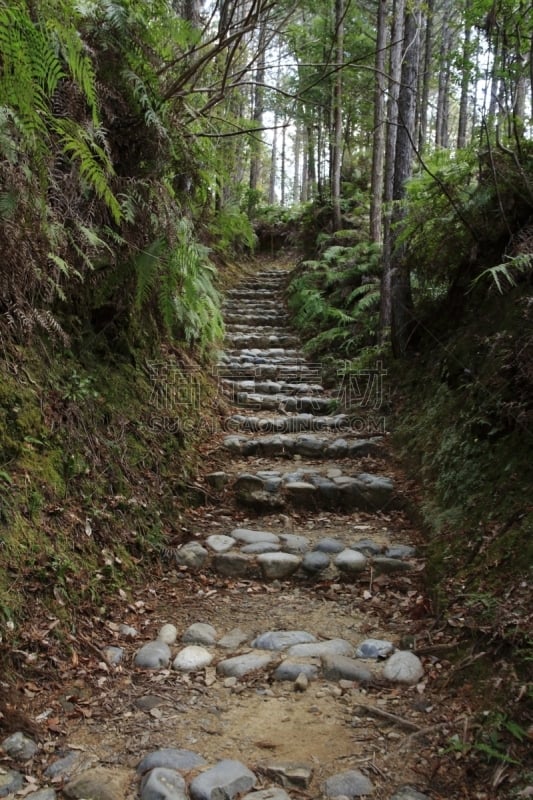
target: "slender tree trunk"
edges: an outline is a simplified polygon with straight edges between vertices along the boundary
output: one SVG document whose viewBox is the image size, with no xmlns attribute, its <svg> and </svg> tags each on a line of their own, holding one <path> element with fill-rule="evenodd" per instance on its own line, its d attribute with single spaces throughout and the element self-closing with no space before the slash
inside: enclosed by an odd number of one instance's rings
<svg viewBox="0 0 533 800">
<path fill-rule="evenodd" d="M 441 45 L 439 61 L 439 72 L 437 106 L 435 140 L 435 146 L 445 148 L 448 146 L 449 91 L 450 79 L 451 33 L 449 15 L 450 17 L 450 7 L 446 5 L 443 12 L 441 39 Z"/>
<path fill-rule="evenodd" d="M 425 148 L 428 132 L 428 119 L 432 61 L 433 55 L 434 4 L 436 0 L 428 0 L 426 14 L 426 19 L 422 77 L 422 84 L 420 106 L 418 138 L 417 136 L 419 152 L 423 152 Z"/>
<path fill-rule="evenodd" d="M 513 132 L 514 136 L 517 141 L 523 138 L 525 127 L 526 106 L 527 86 L 526 75 L 520 75 L 517 80 L 514 97 L 513 112 Z"/>
<path fill-rule="evenodd" d="M 457 147 L 462 148 L 466 147 L 467 139 L 468 113 L 471 81 L 472 76 L 471 55 L 471 41 L 472 27 L 469 20 L 470 14 L 471 0 L 467 0 L 465 12 L 465 22 L 462 61 L 461 84 L 457 141 Z"/>
<path fill-rule="evenodd" d="M 193 27 L 199 27 L 201 14 L 200 11 L 200 3 L 196 0 L 184 0 L 183 7 L 183 17 L 191 23 Z"/>
<path fill-rule="evenodd" d="M 343 72 L 342 68 L 344 61 L 344 0 L 335 0 L 335 65 L 337 69 L 334 88 L 333 117 L 332 179 L 332 191 L 333 229 L 338 231 L 342 226 L 341 199 L 341 184 L 343 137 L 343 117 L 342 113 L 343 93 Z M 387 0 L 380 0 L 381 3 Z"/>
<path fill-rule="evenodd" d="M 413 138 L 416 115 L 416 98 L 419 43 L 419 8 L 411 5 L 406 13 L 405 25 L 403 59 L 400 90 L 398 102 L 398 124 L 396 144 L 393 196 L 394 206 L 392 221 L 391 294 L 391 338 L 393 353 L 397 358 L 406 354 L 413 325 L 413 306 L 411 290 L 409 262 L 407 256 L 407 242 L 400 241 L 401 223 L 405 214 L 403 203 L 406 183 L 411 173 L 413 153 Z"/>
<path fill-rule="evenodd" d="M 315 138 L 313 132 L 313 128 L 310 123 L 307 127 L 307 199 L 311 200 L 315 199 L 317 191 L 317 178 L 315 152 Z"/>
<path fill-rule="evenodd" d="M 316 140 L 316 155 L 315 159 L 316 169 L 316 192 L 320 203 L 323 203 L 323 156 L 322 158 L 324 142 L 324 125 L 321 117 L 319 117 L 319 121 Z"/>
<path fill-rule="evenodd" d="M 374 127 L 372 161 L 371 186 L 370 237 L 373 242 L 380 244 L 382 240 L 382 207 L 385 153 L 385 109 L 386 97 L 385 93 L 386 85 L 385 67 L 387 36 L 387 29 L 386 25 L 388 5 L 388 0 L 378 0 L 377 36 L 375 66 L 374 109 Z"/>
<path fill-rule="evenodd" d="M 529 54 L 529 73 L 530 95 L 530 106 L 533 110 L 533 33 L 531 36 Z"/>
<path fill-rule="evenodd" d="M 260 25 L 257 45 L 259 53 L 255 75 L 255 83 L 253 99 L 252 124 L 258 128 L 262 127 L 264 111 L 264 91 L 266 50 L 265 46 L 266 34 L 266 24 L 264 19 Z M 250 190 L 249 209 L 251 211 L 256 200 L 256 195 L 259 185 L 263 144 L 261 140 L 261 133 L 257 132 L 250 140 L 250 173 L 249 186 Z"/>
<path fill-rule="evenodd" d="M 274 126 L 272 142 L 269 184 L 268 201 L 271 206 L 276 202 L 276 187 L 277 171 L 278 149 L 278 132 L 277 128 L 278 122 L 278 115 L 276 111 L 274 118 Z"/>
<path fill-rule="evenodd" d="M 300 201 L 303 203 L 307 202 L 309 198 L 309 152 L 308 129 L 302 127 L 302 158 Z"/>
<path fill-rule="evenodd" d="M 488 120 L 489 128 L 494 127 L 498 106 L 499 84 L 500 52 L 500 45 L 499 38 L 497 35 L 493 44 L 493 57 L 490 81 L 490 102 L 488 112 Z"/>
<path fill-rule="evenodd" d="M 301 184 L 300 183 L 300 165 L 301 143 L 301 127 L 300 123 L 296 123 L 293 149 L 294 167 L 292 196 L 294 205 L 300 201 Z"/>
<path fill-rule="evenodd" d="M 405 0 L 394 0 L 392 15 L 391 42 L 389 64 L 389 87 L 387 109 L 387 120 L 385 154 L 385 178 L 383 194 L 383 199 L 385 206 L 385 213 L 383 219 L 383 245 L 380 314 L 380 339 L 383 343 L 388 338 L 391 322 L 391 218 L 390 205 L 393 199 L 394 171 L 398 118 L 398 99 L 400 87 L 401 73 Z"/>
<path fill-rule="evenodd" d="M 285 119 L 282 130 L 281 162 L 280 183 L 280 200 L 281 206 L 285 206 L 286 200 L 286 149 L 287 127 Z"/>
</svg>

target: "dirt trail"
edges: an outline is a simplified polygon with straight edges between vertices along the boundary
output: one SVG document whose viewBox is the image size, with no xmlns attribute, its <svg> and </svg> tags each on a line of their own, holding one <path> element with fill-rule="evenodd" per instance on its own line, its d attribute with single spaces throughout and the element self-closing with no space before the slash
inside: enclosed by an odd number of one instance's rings
<svg viewBox="0 0 533 800">
<path fill-rule="evenodd" d="M 292 399 L 335 397 L 319 387 L 286 325 L 280 299 L 285 272 L 262 272 L 230 294 L 227 307 L 228 327 L 226 354 L 221 361 L 221 378 L 241 417 L 269 420 L 270 433 L 252 433 L 235 418 L 222 439 L 206 484 L 218 501 L 191 512 L 184 522 L 201 559 L 191 568 L 183 559 L 183 548 L 166 554 L 156 574 L 147 573 L 144 592 L 95 618 L 92 641 L 79 634 L 76 644 L 94 656 L 94 669 L 64 670 L 68 683 L 48 686 L 48 693 L 36 692 L 34 704 L 43 719 L 56 719 L 64 750 L 58 751 L 53 735 L 32 768 L 37 774 L 64 752 L 76 752 L 75 774 L 95 765 L 126 771 L 124 795 L 138 798 L 140 789 L 134 771 L 142 757 L 160 748 L 186 748 L 204 757 L 210 766 L 225 758 L 240 761 L 257 775 L 256 790 L 283 785 L 289 798 L 334 797 L 325 781 L 353 769 L 372 782 L 371 797 L 384 800 L 490 797 L 482 791 L 470 795 L 454 759 L 438 751 L 456 729 L 460 703 L 433 689 L 449 667 L 445 646 L 435 631 L 423 583 L 423 544 L 402 508 L 398 475 L 391 488 L 384 482 L 395 469 L 388 455 L 386 437 L 367 436 L 372 445 L 362 454 L 334 459 L 330 445 L 342 439 L 348 448 L 362 441 L 361 428 L 317 426 L 308 417 L 326 416 L 318 405 L 308 413 Z M 343 639 L 354 651 L 339 658 L 341 667 L 358 665 L 372 673 L 369 681 L 326 673 L 332 661 L 312 654 L 301 661 L 316 672 L 310 679 L 275 680 L 276 669 L 288 656 L 287 649 L 271 651 L 269 665 L 235 677 L 221 670 L 221 661 L 259 651 L 251 645 L 256 636 L 269 631 L 305 631 L 320 642 Z M 216 642 L 205 647 L 213 659 L 208 666 L 190 671 L 174 670 L 170 663 L 159 669 L 139 669 L 134 657 L 142 645 L 155 639 L 163 623 L 175 624 L 179 638 L 171 646 L 172 658 L 186 646 L 180 639 L 189 625 L 200 622 L 214 627 Z M 354 650 L 369 638 L 390 642 L 392 650 L 416 654 L 423 672 L 408 683 L 383 677 L 387 658 L 358 659 Z M 260 555 L 239 541 L 228 550 L 217 551 L 212 535 L 230 536 L 237 529 L 275 534 L 275 544 Z M 119 645 L 124 649 L 118 666 L 109 665 L 101 654 L 102 644 Z M 314 562 L 323 539 L 335 540 L 348 561 L 344 566 L 338 551 L 322 550 L 326 566 Z M 242 643 L 222 648 L 219 639 L 238 628 L 244 634 Z M 297 434 L 271 432 L 284 419 L 297 422 Z M 355 482 L 362 472 L 383 482 L 365 489 Z M 68 769 L 47 782 L 60 790 L 70 778 Z M 133 626 L 139 634 L 131 640 L 119 631 L 120 623 Z M 246 440 L 264 440 L 247 456 Z M 365 796 L 348 787 L 342 796 Z M 272 563 L 283 570 L 277 578 L 271 574 Z M 290 541 L 290 536 L 304 536 L 307 543 Z"/>
</svg>

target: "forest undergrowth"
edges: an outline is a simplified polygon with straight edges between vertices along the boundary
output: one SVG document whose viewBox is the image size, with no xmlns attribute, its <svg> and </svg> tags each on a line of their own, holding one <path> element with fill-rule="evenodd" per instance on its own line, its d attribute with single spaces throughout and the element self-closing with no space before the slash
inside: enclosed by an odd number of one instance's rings
<svg viewBox="0 0 533 800">
<path fill-rule="evenodd" d="M 437 161 L 446 190 L 424 172 L 411 180 L 407 191 L 409 206 L 403 235 L 408 245 L 413 303 L 409 351 L 403 359 L 394 358 L 389 343 L 380 330 L 382 273 L 375 246 L 369 244 L 359 207 L 359 219 L 349 218 L 345 230 L 319 234 L 314 251 L 301 260 L 287 293 L 295 324 L 306 338 L 308 355 L 322 361 L 331 381 L 341 373 L 357 378 L 378 368 L 385 374 L 383 398 L 378 411 L 386 418 L 396 456 L 413 481 L 410 512 L 426 532 L 427 581 L 434 613 L 456 642 L 456 661 L 461 683 L 470 684 L 482 705 L 490 695 L 492 707 L 504 716 L 522 707 L 522 738 L 526 740 L 527 717 L 532 708 L 533 600 L 531 589 L 533 514 L 530 492 L 532 480 L 533 383 L 532 266 L 533 236 L 526 182 L 512 185 L 513 166 L 503 155 L 498 161 L 499 178 L 497 192 L 487 174 L 473 172 L 473 160 Z M 453 194 L 478 238 L 474 249 L 469 242 L 472 234 L 460 224 L 447 196 Z M 510 216 L 495 223 L 498 201 L 503 203 Z"/>
</svg>

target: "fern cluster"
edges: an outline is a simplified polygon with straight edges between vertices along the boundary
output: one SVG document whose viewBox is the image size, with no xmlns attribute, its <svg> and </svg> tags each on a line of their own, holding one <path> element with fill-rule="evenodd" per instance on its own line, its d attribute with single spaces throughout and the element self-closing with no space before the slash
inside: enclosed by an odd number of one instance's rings
<svg viewBox="0 0 533 800">
<path fill-rule="evenodd" d="M 399 241 L 407 246 L 412 269 L 415 302 L 446 297 L 451 284 L 460 283 L 466 292 L 480 272 L 491 278 L 499 292 L 506 284 L 511 285 L 517 275 L 528 271 L 528 257 L 515 260 L 511 253 L 515 235 L 530 218 L 533 196 L 528 175 L 533 166 L 533 147 L 529 144 L 523 147 L 524 166 L 520 165 L 511 152 L 504 149 L 495 153 L 482 153 L 471 148 L 453 152 L 441 150 L 426 161 L 426 169 L 412 178 L 407 187 L 407 211 Z M 513 257 L 502 262 L 502 252 L 506 252 Z"/>
<path fill-rule="evenodd" d="M 223 330 L 219 296 L 215 286 L 215 268 L 209 261 L 207 249 L 194 239 L 193 230 L 188 220 L 184 218 L 178 223 L 176 240 L 172 243 L 162 238 L 155 240 L 132 261 L 136 279 L 135 302 L 138 311 L 150 305 L 167 331 L 189 343 L 197 343 L 202 349 L 214 340 L 221 338 Z"/>
<path fill-rule="evenodd" d="M 67 339 L 60 321 L 66 314 L 72 326 L 70 309 L 75 303 L 90 318 L 92 308 L 113 307 L 118 315 L 128 307 L 140 315 L 155 311 L 164 331 L 202 345 L 221 334 L 221 322 L 213 269 L 206 252 L 195 240 L 194 225 L 183 219 L 179 193 L 188 194 L 188 205 L 206 222 L 205 203 L 211 203 L 207 175 L 201 173 L 202 147 L 185 135 L 176 106 L 162 100 L 174 70 L 167 71 L 166 65 L 175 62 L 181 70 L 180 55 L 190 49 L 200 34 L 164 0 L 148 4 L 135 0 L 94 0 L 80 5 L 72 0 L 50 0 L 37 6 L 29 0 L 0 0 L 0 248 L 3 257 L 0 269 L 0 335 L 28 335 L 36 326 Z M 219 239 L 217 247 L 252 246 L 253 232 L 241 214 L 227 210 L 210 236 Z"/>
<path fill-rule="evenodd" d="M 83 273 L 92 267 L 91 258 L 94 242 L 89 247 L 79 246 L 91 224 L 94 200 L 103 202 L 103 214 L 110 214 L 116 225 L 120 220 L 120 208 L 112 190 L 113 170 L 105 132 L 100 123 L 95 69 L 77 29 L 78 16 L 68 2 L 59 0 L 37 10 L 22 0 L 0 4 L 0 49 L 2 56 L 0 71 L 0 180 L 4 189 L 0 206 L 0 238 L 4 267 L 0 270 L 1 320 L 11 328 L 27 332 L 38 326 L 54 333 L 61 330 L 51 308 L 56 300 L 66 300 L 66 286 L 83 278 Z"/>
<path fill-rule="evenodd" d="M 295 324 L 309 337 L 306 347 L 309 351 L 320 355 L 329 351 L 347 357 L 354 357 L 360 349 L 373 343 L 377 329 L 380 291 L 379 276 L 379 248 L 367 243 L 360 243 L 350 247 L 331 244 L 324 249 L 319 259 L 303 262 L 289 289 L 289 304 Z"/>
</svg>

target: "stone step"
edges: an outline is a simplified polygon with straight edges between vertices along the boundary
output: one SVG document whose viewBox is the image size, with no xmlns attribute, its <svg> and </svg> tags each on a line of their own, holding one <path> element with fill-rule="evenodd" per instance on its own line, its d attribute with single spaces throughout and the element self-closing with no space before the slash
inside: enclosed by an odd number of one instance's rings
<svg viewBox="0 0 533 800">
<path fill-rule="evenodd" d="M 233 300 L 238 299 L 253 298 L 259 300 L 271 300 L 276 292 L 276 287 L 258 288 L 252 288 L 240 287 L 242 288 L 231 289 L 226 293 L 226 297 Z"/>
<path fill-rule="evenodd" d="M 248 380 L 222 380 L 223 386 L 234 396 L 243 392 L 249 392 L 255 394 L 283 394 L 306 395 L 317 395 L 325 393 L 324 387 L 320 384 L 311 384 L 303 382 L 270 381 Z"/>
<path fill-rule="evenodd" d="M 263 325 L 271 323 L 283 325 L 287 323 L 289 318 L 285 311 L 266 311 L 263 309 L 254 313 L 245 313 L 241 310 L 234 313 L 224 313 L 224 320 L 226 324 L 226 328 L 234 324 L 245 325 L 256 325 L 259 318 Z"/>
<path fill-rule="evenodd" d="M 368 579 L 368 574 L 407 574 L 415 568 L 416 549 L 408 545 L 379 541 L 372 538 L 358 538 L 355 534 L 335 537 L 301 535 L 290 533 L 280 533 L 244 528 L 235 528 L 228 534 L 206 534 L 204 539 L 192 541 L 175 550 L 173 556 L 178 566 L 192 570 L 209 569 L 226 577 L 256 580 L 273 580 L 291 577 L 303 579 Z M 296 631 L 283 633 L 268 632 L 254 639 L 239 642 L 257 649 L 271 651 L 280 651 L 304 644 L 317 646 L 317 651 L 304 647 L 301 653 L 289 650 L 289 655 L 314 658 L 329 655 L 339 647 L 342 640 L 335 640 L 336 644 L 329 646 L 310 635 L 297 635 Z M 389 642 L 373 639 L 359 641 L 355 647 L 345 641 L 337 655 L 377 660 L 385 658 L 395 650 Z M 220 647 L 225 647 L 225 642 L 221 639 Z"/>
<path fill-rule="evenodd" d="M 242 321 L 243 318 L 253 318 L 257 321 L 263 320 L 263 314 L 265 319 L 272 315 L 283 315 L 283 321 L 287 320 L 288 314 L 279 302 L 271 306 L 251 304 L 236 304 L 223 309 L 224 320 L 228 316 L 234 317 L 237 316 Z"/>
<path fill-rule="evenodd" d="M 233 349 L 268 348 L 296 348 L 300 343 L 299 338 L 292 334 L 271 334 L 269 335 L 240 333 L 230 334 L 226 336 L 226 341 L 229 347 Z"/>
<path fill-rule="evenodd" d="M 241 298 L 237 300 L 226 298 L 223 304 L 223 310 L 236 311 L 244 309 L 248 309 L 252 310 L 259 309 L 274 311 L 284 307 L 282 301 L 271 294 L 267 297 L 263 298 L 259 301 L 246 298 Z"/>
<path fill-rule="evenodd" d="M 258 380 L 279 378 L 283 380 L 296 382 L 301 381 L 313 382 L 320 378 L 319 370 L 305 365 L 279 364 L 254 364 L 235 362 L 217 364 L 217 375 L 222 378 L 239 381 L 240 380 L 253 379 Z"/>
<path fill-rule="evenodd" d="M 241 349 L 228 349 L 221 358 L 221 362 L 226 363 L 237 360 L 241 363 L 263 364 L 270 363 L 288 364 L 293 363 L 297 366 L 309 364 L 301 350 L 293 349 L 288 349 L 281 347 L 263 347 L 265 348 Z"/>
<path fill-rule="evenodd" d="M 282 291 L 285 287 L 287 283 L 286 279 L 281 280 L 274 278 L 268 278 L 266 277 L 258 281 L 252 281 L 241 284 L 232 288 L 227 291 L 228 296 L 249 292 L 256 292 L 260 293 L 268 291 Z"/>
<path fill-rule="evenodd" d="M 257 437 L 233 434 L 224 438 L 223 447 L 230 452 L 247 457 L 252 456 L 274 457 L 279 456 L 290 457 L 297 455 L 307 458 L 328 458 L 333 460 L 345 458 L 359 458 L 379 455 L 381 450 L 381 437 L 376 437 L 372 439 L 338 438 L 318 435 L 309 433 L 297 435 L 296 436 L 282 433 Z"/>
<path fill-rule="evenodd" d="M 225 327 L 226 336 L 240 333 L 257 335 L 268 336 L 273 334 L 277 336 L 282 335 L 294 335 L 288 324 L 282 324 L 278 322 L 267 322 L 262 318 L 259 326 L 257 317 L 255 320 L 244 321 L 226 324 Z"/>
<path fill-rule="evenodd" d="M 235 404 L 241 406 L 253 409 L 259 409 L 292 412 L 302 412 L 320 415 L 331 411 L 335 401 L 328 397 L 283 395 L 282 394 L 270 395 L 256 393 L 242 392 L 236 394 L 234 400 Z"/>
<path fill-rule="evenodd" d="M 319 468 L 295 466 L 292 472 L 279 470 L 261 471 L 254 473 L 240 473 L 232 484 L 232 490 L 239 504 L 259 513 L 286 508 L 304 509 L 308 511 L 315 511 L 321 509 L 339 512 L 351 512 L 359 510 L 374 513 L 381 511 L 389 511 L 400 508 L 400 499 L 395 495 L 393 482 L 390 478 L 373 475 L 368 473 L 345 474 L 338 467 L 321 472 Z"/>
<path fill-rule="evenodd" d="M 267 269 L 261 270 L 253 275 L 256 277 L 266 277 L 270 276 L 275 277 L 282 277 L 286 278 L 292 274 L 292 269 L 277 269 Z"/>
<path fill-rule="evenodd" d="M 331 416 L 320 416 L 307 413 L 302 414 L 279 416 L 255 416 L 235 414 L 225 420 L 225 430 L 237 433 L 241 431 L 247 431 L 255 433 L 293 433 L 307 431 L 345 431 L 351 433 L 358 431 L 351 425 L 351 419 L 348 415 L 342 414 Z"/>
<path fill-rule="evenodd" d="M 281 285 L 285 284 L 290 273 L 288 272 L 279 273 L 273 272 L 260 272 L 249 278 L 237 286 L 233 287 L 233 290 L 241 288 L 257 287 L 261 288 L 267 285 Z"/>
</svg>

